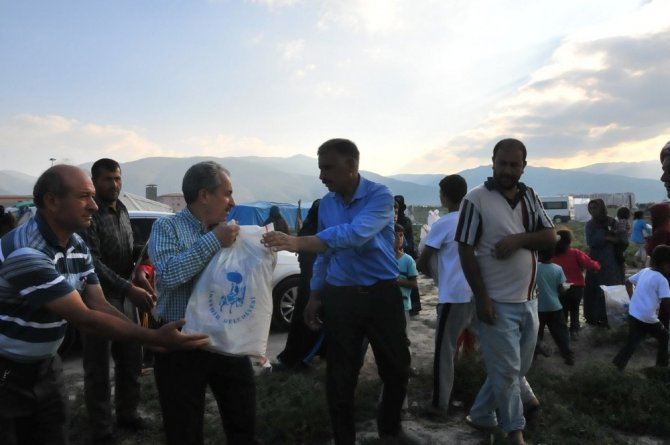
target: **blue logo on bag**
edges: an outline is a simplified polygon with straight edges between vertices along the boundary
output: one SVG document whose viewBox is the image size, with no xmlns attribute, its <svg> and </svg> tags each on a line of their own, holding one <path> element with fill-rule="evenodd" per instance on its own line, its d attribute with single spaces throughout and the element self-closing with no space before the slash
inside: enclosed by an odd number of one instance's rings
<svg viewBox="0 0 670 445">
<path fill-rule="evenodd" d="M 211 314 L 218 320 L 228 324 L 235 324 L 249 317 L 253 311 L 256 305 L 255 297 L 251 296 L 247 299 L 246 296 L 247 287 L 244 283 L 244 278 L 242 274 L 238 272 L 227 272 L 226 278 L 230 287 L 227 293 L 219 297 L 217 305 L 214 301 L 215 297 L 214 292 L 210 292 L 208 301 Z"/>
</svg>

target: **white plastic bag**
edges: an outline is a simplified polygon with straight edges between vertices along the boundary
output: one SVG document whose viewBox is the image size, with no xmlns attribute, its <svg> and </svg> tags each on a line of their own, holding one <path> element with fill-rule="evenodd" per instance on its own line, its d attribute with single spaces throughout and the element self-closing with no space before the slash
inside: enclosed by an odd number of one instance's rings
<svg viewBox="0 0 670 445">
<path fill-rule="evenodd" d="M 240 231 L 235 242 L 228 248 L 221 249 L 212 259 L 199 278 L 193 290 L 186 309 L 184 332 L 201 332 L 210 335 L 210 344 L 207 349 L 225 354 L 261 356 L 265 355 L 272 314 L 272 275 L 276 262 L 276 253 L 260 244 L 261 236 L 268 230 L 264 227 L 254 226 L 240 226 Z"/>
<path fill-rule="evenodd" d="M 420 240 L 417 253 L 420 255 L 425 247 L 426 240 L 429 232 L 430 232 L 432 224 L 439 219 L 439 209 L 437 209 L 428 211 L 427 223 L 422 225 L 420 232 Z M 428 267 L 429 267 L 431 275 L 435 285 L 437 286 L 438 282 L 438 273 L 439 269 L 438 264 L 438 254 L 433 254 L 430 258 Z"/>
<path fill-rule="evenodd" d="M 600 286 L 604 293 L 605 297 L 606 308 L 608 323 L 613 327 L 620 326 L 627 319 L 630 299 L 624 285 L 620 285 L 608 286 L 602 285 Z"/>
</svg>

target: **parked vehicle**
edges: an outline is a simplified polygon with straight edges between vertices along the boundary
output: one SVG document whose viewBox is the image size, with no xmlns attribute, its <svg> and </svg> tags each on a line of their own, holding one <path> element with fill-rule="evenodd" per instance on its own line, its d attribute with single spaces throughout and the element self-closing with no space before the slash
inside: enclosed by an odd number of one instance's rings
<svg viewBox="0 0 670 445">
<path fill-rule="evenodd" d="M 553 196 L 541 197 L 540 199 L 545 210 L 550 219 L 556 224 L 564 223 L 575 219 L 575 210 L 574 197 L 570 195 L 566 195 L 562 196 Z"/>
<path fill-rule="evenodd" d="M 297 297 L 300 271 L 296 254 L 280 251 L 277 255 L 277 263 L 272 276 L 273 315 L 272 326 L 279 330 L 286 330 L 290 324 Z M 136 260 L 149 238 L 154 221 L 163 216 L 172 214 L 168 212 L 152 211 L 138 211 L 130 210 L 129 214 L 134 240 L 133 255 Z M 80 334 L 73 326 L 69 324 L 63 341 L 58 352 L 63 355 L 79 344 Z"/>
</svg>

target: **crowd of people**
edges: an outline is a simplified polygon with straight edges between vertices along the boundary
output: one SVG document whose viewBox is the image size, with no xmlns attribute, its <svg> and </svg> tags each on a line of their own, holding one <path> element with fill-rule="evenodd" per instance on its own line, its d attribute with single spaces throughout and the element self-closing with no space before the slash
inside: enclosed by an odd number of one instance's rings
<svg viewBox="0 0 670 445">
<path fill-rule="evenodd" d="M 527 163 L 526 145 L 515 139 L 501 139 L 492 150 L 492 177 L 470 189 L 461 175 L 447 175 L 439 184 L 440 202 L 449 212 L 433 224 L 421 252 L 417 252 L 403 197 L 359 174 L 359 149 L 348 139 L 329 139 L 317 149 L 319 177 L 329 192 L 313 204 L 300 232 L 294 237 L 276 208 L 266 221 L 276 228 L 261 239 L 266 248 L 298 252 L 301 278 L 294 316 L 285 348 L 278 357 L 277 370 L 302 370 L 317 352 L 326 358 L 326 396 L 335 444 L 355 444 L 354 396 L 364 352 L 371 345 L 382 383 L 376 426 L 383 443 L 422 443 L 402 426 L 411 361 L 408 325 L 410 314 L 420 310 L 417 280 L 419 270 L 436 281 L 439 301 L 434 353 L 432 410 L 445 415 L 450 412 L 457 347 L 465 332 L 476 332 L 487 376 L 464 421 L 478 430 L 502 429 L 512 444 L 523 444 L 527 411 L 540 405 L 526 377 L 547 326 L 567 365 L 575 364 L 570 342 L 579 340 L 581 301 L 586 323 L 609 328 L 602 285 L 625 284 L 631 298 L 628 340 L 612 363 L 622 370 L 647 334 L 658 339 L 657 366 L 668 366 L 668 323 L 670 316 L 670 206 L 664 203 L 651 206 L 651 229 L 641 213 L 620 209 L 613 219 L 602 200 L 591 200 L 585 232 L 588 254 L 571 246 L 574 235 L 567 228 L 555 228 L 533 188 L 520 181 Z M 255 380 L 250 357 L 221 354 L 207 350 L 208 336 L 180 331 L 196 279 L 216 253 L 235 244 L 240 226 L 223 223 L 234 203 L 231 173 L 216 162 L 200 162 L 187 169 L 182 185 L 186 209 L 155 221 L 141 264 L 136 269 L 129 215 L 119 198 L 123 175 L 119 163 L 104 157 L 93 164 L 90 177 L 78 167 L 57 164 L 41 174 L 34 187 L 35 217 L 18 227 L 2 208 L 0 252 L 0 430 L 5 444 L 66 444 L 68 439 L 65 389 L 57 350 L 69 321 L 83 331 L 84 390 L 92 443 L 100 445 L 116 443 L 115 427 L 138 432 L 148 426 L 139 413 L 142 344 L 155 346 L 153 368 L 167 445 L 202 444 L 206 388 L 214 394 L 228 444 L 257 444 Z M 630 239 L 637 247 L 634 260 L 644 268 L 626 280 L 624 254 Z M 662 178 L 670 196 L 670 142 L 661 150 Z M 137 309 L 156 318 L 150 329 L 137 317 Z M 110 355 L 114 361 L 114 391 L 110 386 Z"/>
</svg>

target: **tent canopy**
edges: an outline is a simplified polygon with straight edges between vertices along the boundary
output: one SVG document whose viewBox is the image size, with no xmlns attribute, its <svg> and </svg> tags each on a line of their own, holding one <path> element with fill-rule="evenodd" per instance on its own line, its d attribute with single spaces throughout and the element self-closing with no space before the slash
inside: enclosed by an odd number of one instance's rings
<svg viewBox="0 0 670 445">
<path fill-rule="evenodd" d="M 299 205 L 296 204 L 272 202 L 268 201 L 256 201 L 248 203 L 237 203 L 231 210 L 228 216 L 228 220 L 235 220 L 242 225 L 262 225 L 264 221 L 268 218 L 271 206 L 277 206 L 280 210 L 281 215 L 286 221 L 291 231 L 296 232 Z M 311 206 L 311 202 L 309 203 L 300 205 L 300 223 L 306 216 L 308 211 Z"/>
</svg>

